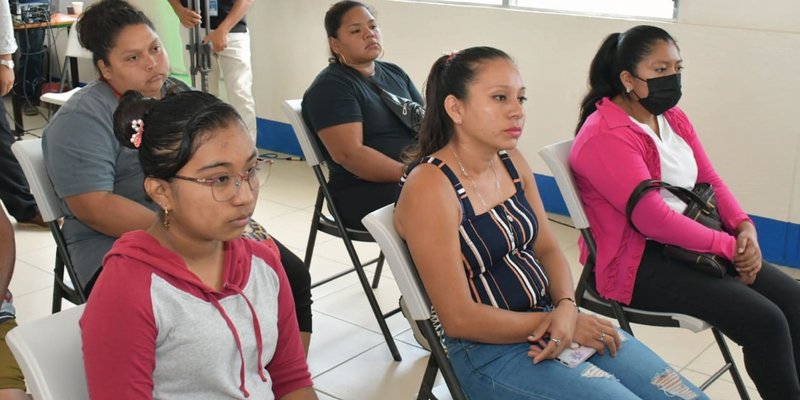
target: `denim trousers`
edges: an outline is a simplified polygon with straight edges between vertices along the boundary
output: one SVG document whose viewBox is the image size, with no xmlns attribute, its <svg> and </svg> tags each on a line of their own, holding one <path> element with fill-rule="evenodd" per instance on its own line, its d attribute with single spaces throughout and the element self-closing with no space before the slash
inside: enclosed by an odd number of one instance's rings
<svg viewBox="0 0 800 400">
<path fill-rule="evenodd" d="M 682 313 L 701 319 L 716 327 L 726 336 L 742 347 L 746 369 L 764 400 L 800 400 L 800 382 L 798 367 L 800 363 L 800 283 L 765 261 L 753 284 L 749 286 L 741 283 L 730 274 L 721 279 L 700 272 L 695 268 L 664 256 L 663 245 L 648 240 L 637 274 L 631 304 L 635 308 L 653 311 Z"/>
<path fill-rule="evenodd" d="M 491 399 L 514 400 L 532 399 L 543 400 L 601 400 L 668 399 L 674 400 L 709 399 L 700 389 L 681 376 L 657 355 L 639 341 L 624 332 L 620 331 L 623 338 L 623 343 L 616 357 L 611 357 L 607 351 L 605 355 L 596 354 L 573 369 L 552 360 L 546 360 L 534 365 L 527 354 L 530 345 L 526 343 L 495 345 L 450 338 L 445 339 L 448 355 L 459 382 L 468 398 L 474 400 L 487 400 Z"/>
</svg>

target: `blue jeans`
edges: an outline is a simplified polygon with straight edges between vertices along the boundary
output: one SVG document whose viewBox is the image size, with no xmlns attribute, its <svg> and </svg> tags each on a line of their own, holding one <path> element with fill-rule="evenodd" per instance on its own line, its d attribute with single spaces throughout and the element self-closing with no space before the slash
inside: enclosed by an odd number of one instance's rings
<svg viewBox="0 0 800 400">
<path fill-rule="evenodd" d="M 38 105 L 41 92 L 41 87 L 44 80 L 44 59 L 46 51 L 44 47 L 45 33 L 45 29 L 40 28 L 36 29 L 27 29 L 17 31 L 17 41 L 19 49 L 19 58 L 17 67 L 15 72 L 16 78 L 14 92 L 17 96 L 25 101 L 34 105 Z M 21 0 L 20 3 L 29 3 L 38 2 L 41 0 Z"/>
<path fill-rule="evenodd" d="M 621 331 L 624 341 L 616 357 L 612 358 L 608 353 L 604 355 L 596 354 L 585 362 L 573 369 L 552 360 L 547 360 L 535 365 L 527 354 L 529 343 L 502 345 L 485 344 L 459 339 L 446 338 L 448 356 L 465 393 L 469 399 L 484 400 L 488 399 L 519 400 L 525 399 L 556 400 L 612 399 L 617 400 L 652 399 L 709 399 L 701 390 L 674 371 L 667 363 L 636 339 Z"/>
</svg>

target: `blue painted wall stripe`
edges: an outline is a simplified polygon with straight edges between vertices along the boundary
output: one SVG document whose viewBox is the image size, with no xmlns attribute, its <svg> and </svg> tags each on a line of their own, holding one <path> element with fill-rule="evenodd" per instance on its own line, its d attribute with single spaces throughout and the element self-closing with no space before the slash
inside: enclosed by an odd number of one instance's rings
<svg viewBox="0 0 800 400">
<path fill-rule="evenodd" d="M 750 215 L 756 226 L 763 255 L 766 260 L 782 265 L 800 268 L 800 224 L 792 223 L 759 216 Z M 258 118 L 258 147 L 293 155 L 302 156 L 302 152 L 290 124 Z M 540 174 L 534 174 L 546 211 L 562 215 L 568 215 L 567 207 L 553 177 Z"/>
<path fill-rule="evenodd" d="M 750 215 L 756 226 L 763 257 L 768 261 L 781 265 L 800 268 L 800 224 L 792 223 L 754 215 Z M 566 205 L 553 177 L 540 174 L 534 174 L 545 209 L 549 212 L 568 216 Z"/>
</svg>

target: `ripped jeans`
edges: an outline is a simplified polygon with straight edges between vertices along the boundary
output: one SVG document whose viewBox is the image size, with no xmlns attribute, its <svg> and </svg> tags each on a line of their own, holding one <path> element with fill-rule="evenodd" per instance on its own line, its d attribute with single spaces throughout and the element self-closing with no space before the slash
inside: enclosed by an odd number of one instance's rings
<svg viewBox="0 0 800 400">
<path fill-rule="evenodd" d="M 529 343 L 502 345 L 483 344 L 466 340 L 445 338 L 449 357 L 461 386 L 469 399 L 476 400 L 500 399 L 505 400 L 571 400 L 600 399 L 621 400 L 646 399 L 709 399 L 700 389 L 678 374 L 664 361 L 651 350 L 634 338 L 620 330 L 624 341 L 616 357 L 612 358 L 607 352 L 603 355 L 595 354 L 590 359 L 573 369 L 552 360 L 547 360 L 535 365 L 527 354 Z"/>
</svg>

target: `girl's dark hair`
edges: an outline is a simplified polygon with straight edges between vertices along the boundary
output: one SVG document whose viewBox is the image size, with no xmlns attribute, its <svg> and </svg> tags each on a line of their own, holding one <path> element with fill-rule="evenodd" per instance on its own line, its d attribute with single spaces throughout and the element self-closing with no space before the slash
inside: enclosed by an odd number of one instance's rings
<svg viewBox="0 0 800 400">
<path fill-rule="evenodd" d="M 191 158 L 199 146 L 204 143 L 209 133 L 216 129 L 236 124 L 245 125 L 234 108 L 210 94 L 198 91 L 188 91 L 165 96 L 162 100 L 145 97 L 139 92 L 130 90 L 120 98 L 120 103 L 114 114 L 114 132 L 121 145 L 136 149 L 131 139 L 136 132 L 132 126 L 133 121 L 142 120 L 143 125 L 140 145 L 138 149 L 140 163 L 145 176 L 168 180 L 172 179 L 177 173 Z"/>
<path fill-rule="evenodd" d="M 365 4 L 358 1 L 347 0 L 343 0 L 332 5 L 325 14 L 324 25 L 328 37 L 338 38 L 338 31 L 342 24 L 342 19 L 347 12 L 356 7 L 362 7 L 374 15 L 376 15 L 371 8 Z M 331 63 L 339 63 L 338 58 L 331 48 L 330 50 L 331 56 L 328 61 Z"/>
<path fill-rule="evenodd" d="M 425 84 L 425 97 L 426 109 L 418 137 L 418 145 L 410 150 L 405 156 L 406 160 L 412 160 L 435 152 L 444 147 L 451 140 L 454 131 L 453 122 L 444 109 L 444 102 L 447 95 L 452 95 L 459 99 L 466 99 L 468 92 L 468 86 L 476 77 L 483 63 L 491 60 L 500 59 L 511 60 L 510 56 L 501 50 L 490 47 L 473 47 L 449 55 L 445 55 L 437 59 L 432 67 Z"/>
<path fill-rule="evenodd" d="M 102 0 L 86 8 L 77 24 L 79 42 L 85 48 L 92 52 L 94 66 L 99 69 L 97 64 L 100 59 L 108 64 L 108 53 L 116 44 L 119 32 L 129 26 L 134 25 L 145 24 L 155 31 L 153 23 L 144 13 L 124 0 Z"/>
<path fill-rule="evenodd" d="M 576 135 L 584 123 L 587 117 L 596 110 L 595 104 L 604 97 L 612 97 L 618 94 L 628 95 L 620 79 L 621 71 L 627 71 L 634 73 L 638 64 L 651 53 L 653 46 L 659 41 L 665 41 L 677 45 L 674 39 L 664 30 L 657 27 L 645 25 L 640 25 L 632 28 L 623 33 L 613 33 L 604 40 L 592 61 L 589 73 L 589 91 L 582 101 L 579 118 L 575 133 Z"/>
</svg>

